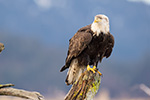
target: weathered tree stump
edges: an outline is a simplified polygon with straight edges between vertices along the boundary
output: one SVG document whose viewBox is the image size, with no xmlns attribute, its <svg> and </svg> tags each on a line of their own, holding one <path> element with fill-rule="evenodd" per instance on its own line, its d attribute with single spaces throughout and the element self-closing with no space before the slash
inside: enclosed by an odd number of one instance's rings
<svg viewBox="0 0 150 100">
<path fill-rule="evenodd" d="M 66 96 L 64 100 L 92 100 L 98 91 L 101 81 L 101 77 L 100 76 L 97 72 L 95 73 L 94 73 L 90 71 L 85 71 L 76 82 L 75 82 Z"/>
</svg>

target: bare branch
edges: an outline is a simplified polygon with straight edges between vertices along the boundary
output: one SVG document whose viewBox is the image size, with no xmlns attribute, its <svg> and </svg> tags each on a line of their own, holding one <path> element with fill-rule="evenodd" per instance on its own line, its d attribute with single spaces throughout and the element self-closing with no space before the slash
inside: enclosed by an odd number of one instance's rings
<svg viewBox="0 0 150 100">
<path fill-rule="evenodd" d="M 0 90 L 2 88 L 14 86 L 14 85 L 10 83 L 11 84 L 0 84 Z"/>
<path fill-rule="evenodd" d="M 36 92 L 32 92 L 20 89 L 10 88 L 11 87 L 7 88 L 0 88 L 0 95 L 13 96 L 27 99 L 34 100 L 44 100 L 44 98 L 40 93 Z"/>
</svg>

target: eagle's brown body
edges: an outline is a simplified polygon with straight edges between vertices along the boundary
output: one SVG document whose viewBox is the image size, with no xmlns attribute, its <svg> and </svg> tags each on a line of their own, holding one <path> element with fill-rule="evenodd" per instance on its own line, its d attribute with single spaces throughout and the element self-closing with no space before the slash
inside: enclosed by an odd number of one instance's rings
<svg viewBox="0 0 150 100">
<path fill-rule="evenodd" d="M 73 84 L 79 75 L 79 74 L 83 72 L 87 65 L 92 65 L 97 67 L 98 62 L 102 60 L 104 56 L 105 57 L 108 58 L 110 55 L 112 51 L 112 49 L 114 45 L 114 39 L 112 35 L 109 32 L 104 34 L 102 31 L 98 36 L 94 34 L 94 33 L 91 29 L 91 25 L 88 25 L 78 30 L 78 32 L 70 39 L 69 46 L 68 54 L 67 55 L 65 64 L 60 71 L 64 71 L 65 69 L 69 68 L 68 74 L 66 80 L 66 82 L 69 86 L 69 84 Z"/>
</svg>

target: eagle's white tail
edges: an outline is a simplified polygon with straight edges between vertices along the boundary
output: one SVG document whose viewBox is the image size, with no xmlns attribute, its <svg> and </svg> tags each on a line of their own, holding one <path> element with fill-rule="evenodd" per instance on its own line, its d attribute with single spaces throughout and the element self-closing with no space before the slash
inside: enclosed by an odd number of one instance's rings
<svg viewBox="0 0 150 100">
<path fill-rule="evenodd" d="M 83 66 L 79 66 L 78 61 L 79 60 L 75 59 L 74 60 L 73 59 L 71 63 L 67 74 L 66 81 L 65 81 L 67 85 L 73 84 L 77 79 L 78 81 L 78 79 L 82 73 L 83 73 L 85 68 L 87 67 Z"/>
</svg>

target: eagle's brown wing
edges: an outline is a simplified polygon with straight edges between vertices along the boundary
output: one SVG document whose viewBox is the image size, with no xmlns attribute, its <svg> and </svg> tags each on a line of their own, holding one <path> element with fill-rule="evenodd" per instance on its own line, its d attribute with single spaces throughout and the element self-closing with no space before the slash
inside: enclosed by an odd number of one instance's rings
<svg viewBox="0 0 150 100">
<path fill-rule="evenodd" d="M 70 64 L 72 59 L 76 57 L 82 53 L 82 52 L 87 46 L 91 41 L 92 39 L 92 34 L 90 32 L 91 28 L 90 30 L 90 25 L 86 26 L 78 30 L 78 31 L 69 41 L 69 48 L 68 53 L 66 58 L 66 62 L 65 66 L 62 67 L 60 71 L 62 72 L 64 70 L 69 67 Z"/>
<path fill-rule="evenodd" d="M 108 42 L 108 46 L 106 51 L 104 55 L 107 59 L 111 54 L 112 50 L 114 46 L 114 39 L 113 34 L 112 36 L 109 32 Z"/>
</svg>

